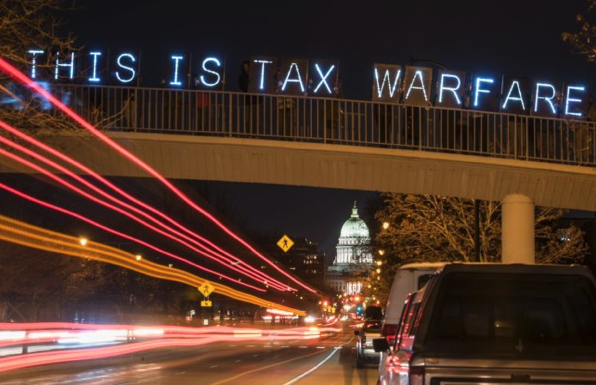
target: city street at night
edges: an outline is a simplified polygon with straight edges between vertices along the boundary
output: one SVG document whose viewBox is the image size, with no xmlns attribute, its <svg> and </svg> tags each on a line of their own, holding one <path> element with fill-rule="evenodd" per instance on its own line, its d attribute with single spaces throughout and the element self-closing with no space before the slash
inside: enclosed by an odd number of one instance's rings
<svg viewBox="0 0 596 385">
<path fill-rule="evenodd" d="M 498 385 L 596 385 L 596 0 L 452 0 L 251 2 L 158 0 L 0 0 L 0 385 Z"/>
</svg>

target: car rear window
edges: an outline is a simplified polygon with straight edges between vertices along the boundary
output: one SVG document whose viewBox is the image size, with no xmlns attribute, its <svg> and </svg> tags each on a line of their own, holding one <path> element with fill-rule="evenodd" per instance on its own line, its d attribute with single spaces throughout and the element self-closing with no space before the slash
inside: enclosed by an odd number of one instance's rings
<svg viewBox="0 0 596 385">
<path fill-rule="evenodd" d="M 423 288 L 426 284 L 434 275 L 435 274 L 423 274 L 425 275 L 421 275 L 418 279 L 418 286 L 417 290 L 419 290 Z"/>
<path fill-rule="evenodd" d="M 449 346 L 450 351 L 469 351 L 526 355 L 555 354 L 584 356 L 588 353 L 592 356 L 596 355 L 596 297 L 591 282 L 583 276 L 554 275 L 451 273 L 441 285 L 426 344 L 431 349 Z"/>
</svg>

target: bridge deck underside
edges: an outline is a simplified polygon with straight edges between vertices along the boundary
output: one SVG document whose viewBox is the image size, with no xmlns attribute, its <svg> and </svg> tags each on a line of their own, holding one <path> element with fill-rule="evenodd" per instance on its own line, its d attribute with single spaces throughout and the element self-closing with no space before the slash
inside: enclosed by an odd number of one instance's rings
<svg viewBox="0 0 596 385">
<path fill-rule="evenodd" d="M 584 167 L 434 152 L 416 151 L 283 141 L 139 133 L 111 133 L 110 136 L 169 178 L 259 183 L 419 194 L 431 194 L 488 200 L 500 200 L 510 193 L 524 194 L 533 199 L 536 205 L 596 211 L 596 170 Z M 114 176 L 142 177 L 147 175 L 125 158 L 119 155 L 95 138 L 78 133 L 66 133 L 47 135 L 43 140 L 105 175 Z M 2 172 L 30 172 L 3 159 L 0 168 Z"/>
</svg>

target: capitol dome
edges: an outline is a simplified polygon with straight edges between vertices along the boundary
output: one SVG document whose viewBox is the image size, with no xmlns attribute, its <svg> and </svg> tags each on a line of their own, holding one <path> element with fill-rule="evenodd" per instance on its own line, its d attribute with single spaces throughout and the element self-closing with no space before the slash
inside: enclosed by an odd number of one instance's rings
<svg viewBox="0 0 596 385">
<path fill-rule="evenodd" d="M 362 292 L 363 283 L 354 278 L 354 274 L 362 274 L 373 265 L 373 258 L 369 248 L 370 244 L 370 235 L 368 227 L 363 220 L 359 218 L 356 202 L 354 202 L 351 216 L 342 226 L 339 239 L 336 248 L 336 256 L 332 265 L 328 267 L 326 282 L 330 286 L 336 290 L 350 295 Z"/>
<path fill-rule="evenodd" d="M 352 214 L 350 218 L 345 222 L 341 229 L 340 238 L 355 238 L 364 240 L 369 238 L 369 230 L 367 226 L 364 221 L 360 218 L 358 214 L 358 210 L 355 202 L 352 210 Z"/>
</svg>

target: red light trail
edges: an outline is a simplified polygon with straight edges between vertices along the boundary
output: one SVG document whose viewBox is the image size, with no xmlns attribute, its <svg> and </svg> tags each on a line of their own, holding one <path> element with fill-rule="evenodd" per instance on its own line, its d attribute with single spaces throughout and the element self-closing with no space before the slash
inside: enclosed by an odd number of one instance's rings
<svg viewBox="0 0 596 385">
<path fill-rule="evenodd" d="M 0 70 L 14 79 L 33 90 L 46 99 L 52 104 L 59 109 L 84 128 L 92 133 L 102 141 L 135 164 L 150 175 L 154 177 L 173 192 L 183 201 L 195 210 L 203 215 L 215 224 L 226 233 L 279 272 L 303 288 L 311 292 L 316 293 L 316 291 L 300 281 L 282 269 L 260 253 L 248 243 L 229 229 L 212 215 L 196 204 L 158 172 L 90 124 L 47 91 L 0 57 Z"/>
<path fill-rule="evenodd" d="M 0 148 L 0 154 L 17 161 L 35 170 L 64 185 L 74 191 L 99 204 L 101 204 L 114 210 L 126 216 L 127 216 L 141 224 L 161 234 L 169 237 L 173 239 L 177 239 L 151 225 L 146 224 L 134 216 L 124 211 L 96 198 L 91 196 L 79 189 L 66 182 L 57 176 L 38 166 Z M 192 250 L 212 259 L 214 258 L 203 252 L 191 246 L 184 242 L 180 241 L 183 244 L 192 249 Z M 258 282 L 262 282 L 259 278 L 243 273 L 247 276 L 254 279 Z M 232 265 L 228 267 L 240 273 L 243 272 Z M 185 259 L 180 259 L 186 263 L 190 262 Z"/>
<path fill-rule="evenodd" d="M 57 341 L 62 344 L 85 343 L 91 341 L 100 341 L 106 343 L 121 342 L 142 339 L 142 341 L 124 343 L 113 346 L 90 348 L 57 350 L 0 358 L 0 372 L 3 372 L 35 366 L 112 357 L 160 348 L 183 347 L 196 347 L 218 342 L 237 341 L 279 341 L 300 339 L 304 340 L 317 339 L 326 334 L 342 332 L 340 328 L 330 328 L 302 327 L 278 330 L 249 329 L 222 327 L 212 327 L 200 328 L 173 326 L 161 326 L 149 327 L 130 325 L 96 325 L 69 323 L 49 323 L 26 324 L 0 323 L 0 344 L 33 344 L 50 341 Z"/>
<path fill-rule="evenodd" d="M 29 201 L 62 213 L 73 217 L 90 224 L 105 231 L 140 244 L 157 252 L 165 255 L 188 264 L 199 269 L 223 278 L 240 285 L 262 292 L 267 292 L 264 289 L 242 282 L 223 274 L 202 266 L 166 251 L 146 242 L 118 231 L 94 221 L 84 216 L 79 214 L 36 198 L 4 184 L 0 182 L 0 188 Z"/>
<path fill-rule="evenodd" d="M 221 257 L 227 264 L 223 263 L 218 259 L 216 254 L 202 244 L 158 221 L 154 218 L 142 211 L 121 201 L 105 192 L 69 170 L 32 151 L 5 138 L 0 135 L 0 143 L 6 144 L 23 152 L 28 155 L 37 159 L 64 173 L 100 194 L 149 219 L 153 222 L 172 231 L 177 235 L 181 236 L 207 251 L 203 251 L 199 250 L 185 242 L 167 233 L 148 224 L 137 217 L 121 209 L 88 194 L 80 189 L 75 187 L 56 175 L 14 154 L 0 149 L 1 154 L 18 162 L 45 175 L 73 191 L 95 202 L 122 214 L 134 220 L 138 223 L 155 231 L 162 235 L 179 242 L 196 252 L 218 262 L 229 268 L 245 275 L 260 283 L 265 282 L 273 288 L 283 291 L 287 289 L 282 283 L 262 273 L 246 264 L 250 269 L 240 265 L 237 268 L 233 263 L 237 258 L 232 259 Z M 4 128 L 9 127 L 6 123 L 0 121 L 0 127 Z M 258 274 L 251 272 L 256 270 Z"/>
<path fill-rule="evenodd" d="M 0 141 L 27 154 L 28 155 L 37 159 L 64 173 L 105 197 L 147 218 L 158 225 L 167 229 L 197 245 L 216 257 L 220 257 L 229 264 L 238 262 L 239 268 L 249 270 L 261 277 L 258 281 L 262 283 L 265 281 L 270 286 L 279 290 L 287 290 L 291 288 L 274 278 L 267 275 L 223 250 L 213 243 L 188 229 L 158 210 L 131 196 L 111 183 L 107 180 L 88 168 L 62 153 L 36 140 L 4 122 L 0 121 L 0 127 L 26 141 L 54 155 L 94 177 L 126 198 L 160 216 L 177 227 L 192 235 L 230 258 L 226 258 L 221 256 L 195 240 L 173 229 L 146 213 L 118 199 L 82 178 L 66 168 L 14 142 L 0 136 Z M 136 221 L 144 225 L 145 223 Z"/>
<path fill-rule="evenodd" d="M 0 148 L 0 154 L 6 157 L 14 160 L 46 176 L 79 194 L 94 202 L 109 208 L 126 216 L 132 219 L 138 223 L 154 231 L 171 239 L 175 240 L 196 252 L 219 263 L 223 263 L 216 258 L 163 231 L 141 220 L 137 217 L 123 210 L 93 196 L 65 181 L 56 175 L 51 173 L 45 169 L 34 164 L 14 154 Z M 232 264 L 228 266 L 223 265 L 252 279 L 263 284 L 263 278 L 246 271 L 237 267 Z M 11 143 L 10 141 L 0 136 L 0 142 L 5 143 Z M 37 155 L 29 151 L 29 155 L 33 156 Z M 70 171 L 64 169 L 62 170 L 73 175 Z M 279 285 L 273 286 L 276 283 L 272 283 L 273 287 L 279 288 Z M 280 290 L 285 289 L 282 285 Z M 73 177 L 83 179 L 77 176 Z M 90 185 L 87 181 L 86 185 Z M 270 279 L 266 277 L 265 280 Z"/>
</svg>

